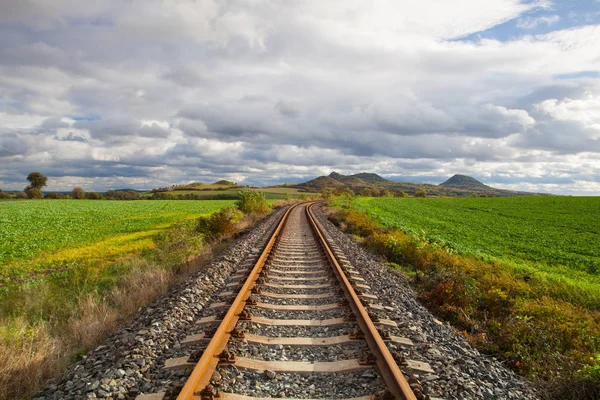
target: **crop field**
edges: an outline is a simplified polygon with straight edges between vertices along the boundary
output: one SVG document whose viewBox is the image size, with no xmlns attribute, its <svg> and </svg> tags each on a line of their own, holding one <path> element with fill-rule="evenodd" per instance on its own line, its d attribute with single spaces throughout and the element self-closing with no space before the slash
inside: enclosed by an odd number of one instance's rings
<svg viewBox="0 0 600 400">
<path fill-rule="evenodd" d="M 352 202 L 355 206 L 371 215 L 386 226 L 398 228 L 408 233 L 425 236 L 430 240 L 463 254 L 471 254 L 483 258 L 494 258 L 518 262 L 534 263 L 539 266 L 566 267 L 570 270 L 600 276 L 600 198 L 570 197 L 519 197 L 515 198 L 410 199 L 378 198 L 357 198 Z"/>
<path fill-rule="evenodd" d="M 401 269 L 410 277 L 420 299 L 429 309 L 461 330 L 469 341 L 485 352 L 500 357 L 517 372 L 533 379 L 560 380 L 574 376 L 600 384 L 600 225 L 600 197 L 435 198 L 358 198 L 336 200 L 341 213 L 338 217 L 346 229 L 364 239 L 366 245 L 387 257 L 391 267 Z"/>
<path fill-rule="evenodd" d="M 0 202 L 0 286 L 2 281 L 6 283 L 14 279 L 23 279 L 49 269 L 66 268 L 76 260 L 84 259 L 88 262 L 93 259 L 104 260 L 120 255 L 146 249 L 153 245 L 152 236 L 176 221 L 195 218 L 208 214 L 224 206 L 233 204 L 233 201 L 139 201 L 49 200 L 51 201 Z"/>
</svg>

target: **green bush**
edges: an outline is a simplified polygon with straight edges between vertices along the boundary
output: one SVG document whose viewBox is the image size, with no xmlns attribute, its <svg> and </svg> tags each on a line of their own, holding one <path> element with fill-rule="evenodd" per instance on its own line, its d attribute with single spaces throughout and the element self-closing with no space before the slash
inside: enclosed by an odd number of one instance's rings
<svg viewBox="0 0 600 400">
<path fill-rule="evenodd" d="M 416 197 L 425 198 L 427 194 L 426 190 L 422 189 L 415 192 L 414 197 Z"/>
<path fill-rule="evenodd" d="M 175 268 L 188 262 L 200 254 L 203 248 L 203 242 L 202 237 L 196 232 L 196 223 L 193 221 L 184 221 L 174 224 L 164 231 L 159 233 L 154 239 L 155 245 L 155 253 L 157 261 L 167 267 Z"/>
<path fill-rule="evenodd" d="M 9 193 L 4 192 L 0 191 L 0 199 L 8 199 L 12 198 L 11 194 Z"/>
<path fill-rule="evenodd" d="M 91 191 L 85 193 L 85 198 L 91 200 L 99 200 L 103 198 L 103 196 L 99 193 Z"/>
<path fill-rule="evenodd" d="M 236 232 L 236 224 L 243 218 L 244 214 L 235 206 L 227 206 L 214 213 L 209 217 L 200 218 L 196 227 L 196 231 L 201 233 L 210 240 L 216 240 L 230 236 Z"/>
<path fill-rule="evenodd" d="M 236 203 L 236 204 L 240 211 L 246 214 L 265 214 L 269 212 L 270 208 L 267 202 L 265 193 L 256 191 L 239 191 L 240 199 Z"/>
<path fill-rule="evenodd" d="M 27 187 L 25 190 L 26 197 L 30 199 L 42 199 L 44 196 L 42 190 L 38 188 L 34 187 Z"/>
</svg>

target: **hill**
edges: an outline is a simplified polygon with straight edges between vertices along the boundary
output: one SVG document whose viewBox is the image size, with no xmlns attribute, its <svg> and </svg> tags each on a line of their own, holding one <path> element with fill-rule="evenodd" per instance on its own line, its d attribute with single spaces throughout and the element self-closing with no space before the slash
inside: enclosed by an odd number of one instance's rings
<svg viewBox="0 0 600 400">
<path fill-rule="evenodd" d="M 469 176 L 457 174 L 439 185 L 429 184 L 419 184 L 408 182 L 394 182 L 386 179 L 374 173 L 362 173 L 351 175 L 344 175 L 333 171 L 329 176 L 321 176 L 306 182 L 290 186 L 306 192 L 321 192 L 326 189 L 347 189 L 357 193 L 381 193 L 381 191 L 398 192 L 403 191 L 411 195 L 420 190 L 425 190 L 429 196 L 440 196 L 463 197 L 477 195 L 482 195 L 498 197 L 548 195 L 544 194 L 504 190 L 491 187 Z"/>
<path fill-rule="evenodd" d="M 489 186 L 485 185 L 476 179 L 469 176 L 464 175 L 456 174 L 444 182 L 439 185 L 447 186 L 465 188 L 490 188 Z"/>
</svg>

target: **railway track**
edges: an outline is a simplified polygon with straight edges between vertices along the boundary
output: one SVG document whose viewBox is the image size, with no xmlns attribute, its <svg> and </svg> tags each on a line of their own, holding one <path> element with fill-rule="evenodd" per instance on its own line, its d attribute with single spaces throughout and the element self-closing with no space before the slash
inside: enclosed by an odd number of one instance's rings
<svg viewBox="0 0 600 400">
<path fill-rule="evenodd" d="M 237 399 L 242 400 L 284 397 L 320 398 L 384 399 L 426 399 L 418 382 L 411 374 L 425 374 L 433 372 L 428 364 L 404 359 L 401 352 L 390 352 L 387 345 L 395 349 L 413 345 L 409 339 L 390 335 L 396 326 L 395 322 L 385 318 L 386 309 L 370 291 L 369 287 L 336 246 L 332 245 L 311 212 L 314 203 L 304 203 L 290 208 L 284 215 L 261 253 L 244 262 L 209 308 L 210 314 L 197 321 L 198 333 L 185 338 L 180 344 L 189 347 L 189 356 L 166 360 L 165 368 L 180 371 L 191 371 L 185 385 L 171 388 L 168 392 L 137 396 L 137 400 Z M 400 368 L 410 374 L 407 382 Z"/>
</svg>

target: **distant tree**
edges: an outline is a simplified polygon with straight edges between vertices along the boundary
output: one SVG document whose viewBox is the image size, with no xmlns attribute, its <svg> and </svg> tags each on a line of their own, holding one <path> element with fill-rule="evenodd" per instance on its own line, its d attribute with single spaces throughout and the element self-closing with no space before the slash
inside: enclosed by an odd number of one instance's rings
<svg viewBox="0 0 600 400">
<path fill-rule="evenodd" d="M 74 187 L 71 192 L 71 197 L 74 199 L 84 199 L 85 197 L 85 191 L 80 187 Z"/>
<path fill-rule="evenodd" d="M 406 192 L 402 191 L 398 191 L 394 193 L 395 197 L 405 198 L 409 197 L 409 196 Z"/>
<path fill-rule="evenodd" d="M 414 197 L 425 198 L 427 194 L 426 190 L 422 189 L 415 192 Z"/>
<path fill-rule="evenodd" d="M 50 192 L 44 195 L 45 200 L 46 199 L 64 199 L 68 197 L 64 194 L 55 192 Z"/>
<path fill-rule="evenodd" d="M 27 176 L 27 180 L 31 183 L 24 190 L 28 198 L 32 199 L 36 199 L 43 198 L 43 194 L 41 188 L 45 186 L 47 181 L 47 177 L 38 172 L 32 172 Z"/>
<path fill-rule="evenodd" d="M 0 189 L 0 199 L 8 199 L 12 197 L 10 193 L 4 192 Z"/>
<path fill-rule="evenodd" d="M 30 183 L 29 187 L 34 188 L 40 189 L 45 186 L 47 181 L 47 177 L 42 174 L 38 172 L 31 172 L 27 177 L 27 179 Z"/>
<path fill-rule="evenodd" d="M 18 192 L 15 194 L 15 198 L 20 199 L 26 199 L 28 197 L 26 193 L 24 192 Z"/>
<path fill-rule="evenodd" d="M 85 198 L 91 200 L 97 200 L 102 199 L 102 195 L 99 193 L 92 191 L 90 191 L 85 193 Z"/>
<path fill-rule="evenodd" d="M 471 196 L 469 197 L 476 198 L 478 197 L 477 193 L 473 193 L 470 195 Z"/>
<path fill-rule="evenodd" d="M 481 193 L 479 196 L 479 197 L 486 198 L 489 196 L 485 193 Z"/>
</svg>

